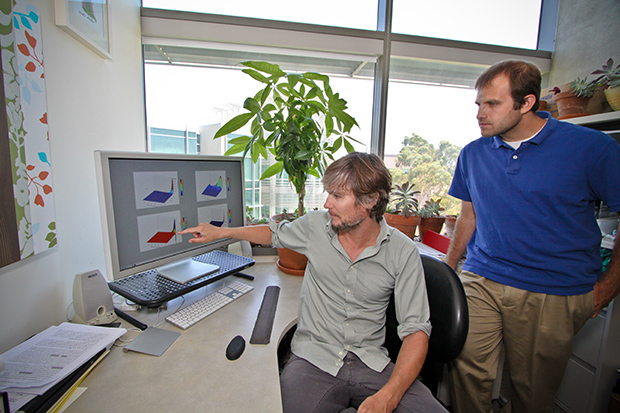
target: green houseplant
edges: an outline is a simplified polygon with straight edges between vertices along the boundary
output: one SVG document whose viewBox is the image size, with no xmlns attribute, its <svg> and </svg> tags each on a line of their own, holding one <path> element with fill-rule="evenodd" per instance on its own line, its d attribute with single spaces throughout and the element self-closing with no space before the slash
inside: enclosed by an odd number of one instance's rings
<svg viewBox="0 0 620 413">
<path fill-rule="evenodd" d="M 436 199 L 430 198 L 419 211 L 421 219 L 418 229 L 420 241 L 423 241 L 426 231 L 430 229 L 440 234 L 442 229 L 446 217 L 440 214 L 444 209 L 441 205 L 442 198 Z"/>
<path fill-rule="evenodd" d="M 249 154 L 255 164 L 261 156 L 266 160 L 269 153 L 273 154 L 276 162 L 263 173 L 260 179 L 266 179 L 284 171 L 287 175 L 298 196 L 297 216 L 304 215 L 305 184 L 309 176 L 321 177 L 329 162 L 333 160 L 336 152 L 343 147 L 349 152 L 354 151 L 351 141 L 355 141 L 349 134 L 353 126 L 357 126 L 357 122 L 347 111 L 347 102 L 331 89 L 328 76 L 312 72 L 300 73 L 285 73 L 278 65 L 260 61 L 248 61 L 240 63 L 245 67 L 242 71 L 263 85 L 262 89 L 246 99 L 243 106 L 247 111 L 231 119 L 216 132 L 215 139 L 237 131 L 250 123 L 250 134 L 234 138 L 229 141 L 232 146 L 226 151 L 226 155 L 242 153 L 244 157 Z M 279 249 L 278 267 L 289 274 L 302 275 L 307 261 L 306 257 L 287 249 Z"/>
<path fill-rule="evenodd" d="M 620 63 L 614 69 L 614 62 L 612 58 L 609 58 L 602 68 L 594 71 L 591 73 L 600 75 L 595 81 L 603 90 L 606 98 L 613 110 L 620 110 Z"/>
<path fill-rule="evenodd" d="M 415 235 L 416 229 L 421 220 L 418 214 L 418 200 L 414 197 L 421 192 L 414 189 L 414 184 L 410 184 L 406 182 L 401 185 L 395 185 L 390 195 L 390 203 L 387 211 L 384 216 L 388 225 L 398 229 L 406 235 L 413 239 Z"/>
<path fill-rule="evenodd" d="M 240 63 L 247 68 L 242 71 L 265 86 L 254 95 L 244 101 L 244 108 L 248 111 L 231 119 L 216 132 L 214 138 L 222 137 L 240 129 L 250 122 L 251 134 L 231 139 L 229 143 L 233 146 L 224 154 L 229 155 L 243 152 L 244 158 L 248 153 L 254 163 L 261 156 L 267 160 L 269 151 L 274 155 L 276 162 L 263 173 L 260 179 L 265 179 L 285 171 L 298 196 L 298 210 L 300 215 L 304 214 L 305 183 L 310 175 L 320 178 L 335 153 L 343 146 L 348 152 L 354 151 L 351 141 L 355 141 L 349 134 L 353 126 L 357 126 L 355 119 L 347 113 L 347 102 L 331 89 L 328 76 L 312 72 L 300 73 L 285 73 L 278 65 L 265 62 L 248 61 Z"/>
<path fill-rule="evenodd" d="M 582 79 L 580 77 L 570 82 L 568 86 L 568 91 L 558 93 L 555 98 L 559 114 L 559 118 L 568 118 L 585 114 L 588 103 L 594 94 L 598 89 L 598 82 L 594 81 L 588 81 L 586 77 Z"/>
</svg>

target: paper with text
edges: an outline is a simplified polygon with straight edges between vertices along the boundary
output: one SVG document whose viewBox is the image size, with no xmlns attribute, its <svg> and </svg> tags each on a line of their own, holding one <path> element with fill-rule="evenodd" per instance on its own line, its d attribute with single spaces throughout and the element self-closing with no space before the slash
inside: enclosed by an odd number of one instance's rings
<svg viewBox="0 0 620 413">
<path fill-rule="evenodd" d="M 114 341 L 123 335 L 127 330 L 120 328 L 110 328 L 68 323 L 64 323 L 59 326 L 53 326 L 10 350 L 2 354 L 5 364 L 5 370 L 0 376 L 0 390 L 10 389 L 35 394 L 41 394 L 57 382 L 69 374 L 105 348 L 110 348 Z"/>
</svg>

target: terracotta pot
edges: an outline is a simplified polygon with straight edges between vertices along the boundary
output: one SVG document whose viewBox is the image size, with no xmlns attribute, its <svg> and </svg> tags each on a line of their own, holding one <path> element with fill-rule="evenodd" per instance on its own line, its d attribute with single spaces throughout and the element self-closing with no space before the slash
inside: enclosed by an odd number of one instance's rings
<svg viewBox="0 0 620 413">
<path fill-rule="evenodd" d="M 589 99 L 585 98 L 578 97 L 570 92 L 562 92 L 555 96 L 556 105 L 558 109 L 559 119 L 569 117 L 580 114 L 585 114 Z"/>
<path fill-rule="evenodd" d="M 278 248 L 279 259 L 276 263 L 279 269 L 286 273 L 290 275 L 297 275 L 299 276 L 304 275 L 306 266 L 308 261 L 306 256 L 302 254 L 296 252 L 287 248 Z"/>
<path fill-rule="evenodd" d="M 549 103 L 545 100 L 540 100 L 539 103 L 539 110 L 541 111 L 545 111 L 547 108 L 547 104 Z"/>
<path fill-rule="evenodd" d="M 613 110 L 616 111 L 620 110 L 620 86 L 616 86 L 616 87 L 605 89 L 604 92 L 607 101 Z"/>
<path fill-rule="evenodd" d="M 413 239 L 415 235 L 416 229 L 420 222 L 420 216 L 414 215 L 407 217 L 397 214 L 384 213 L 384 217 L 388 225 L 399 230 L 412 239 Z"/>
<path fill-rule="evenodd" d="M 418 232 L 420 241 L 423 241 L 426 230 L 430 229 L 438 233 L 441 233 L 442 228 L 446 218 L 445 216 L 436 216 L 438 217 L 422 218 L 418 228 Z"/>
<path fill-rule="evenodd" d="M 454 233 L 456 222 L 458 217 L 455 215 L 447 215 L 445 220 L 446 234 L 447 237 L 452 238 L 452 237 Z"/>
</svg>

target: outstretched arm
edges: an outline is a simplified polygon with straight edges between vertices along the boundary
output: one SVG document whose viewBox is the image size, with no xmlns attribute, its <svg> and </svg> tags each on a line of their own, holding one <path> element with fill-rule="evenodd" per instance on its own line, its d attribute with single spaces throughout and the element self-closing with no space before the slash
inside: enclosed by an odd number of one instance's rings
<svg viewBox="0 0 620 413">
<path fill-rule="evenodd" d="M 594 313 L 593 317 L 596 317 L 603 308 L 620 293 L 620 239 L 617 237 L 608 267 L 606 271 L 594 286 Z M 619 233 L 620 231 L 620 224 L 619 226 Z"/>
<path fill-rule="evenodd" d="M 253 243 L 266 245 L 271 244 L 271 231 L 268 225 L 256 225 L 244 227 L 218 227 L 205 223 L 201 223 L 195 227 L 180 231 L 179 234 L 192 234 L 194 238 L 189 240 L 190 243 L 206 243 L 225 238 L 230 238 L 249 241 Z"/>
<path fill-rule="evenodd" d="M 456 269 L 458 263 L 465 253 L 467 248 L 467 245 L 475 230 L 476 226 L 476 216 L 472 202 L 462 201 L 461 212 L 457 221 L 455 231 L 445 260 L 448 265 L 454 269 Z"/>
<path fill-rule="evenodd" d="M 418 376 L 424 363 L 428 349 L 428 337 L 424 331 L 418 331 L 405 337 L 398 355 L 394 370 L 388 382 L 376 393 L 365 400 L 360 406 L 358 410 L 359 413 L 382 412 L 392 412 L 398 405 L 402 397 Z"/>
</svg>

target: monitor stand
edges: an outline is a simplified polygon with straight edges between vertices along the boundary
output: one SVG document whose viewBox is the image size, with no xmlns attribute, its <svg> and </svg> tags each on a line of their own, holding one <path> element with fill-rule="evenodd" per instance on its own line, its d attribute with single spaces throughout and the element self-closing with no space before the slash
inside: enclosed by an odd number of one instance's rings
<svg viewBox="0 0 620 413">
<path fill-rule="evenodd" d="M 157 269 L 158 273 L 162 276 L 175 282 L 183 284 L 194 280 L 208 274 L 218 271 L 220 267 L 217 265 L 200 262 L 192 259 L 191 257 L 174 263 L 165 265 Z"/>
</svg>

